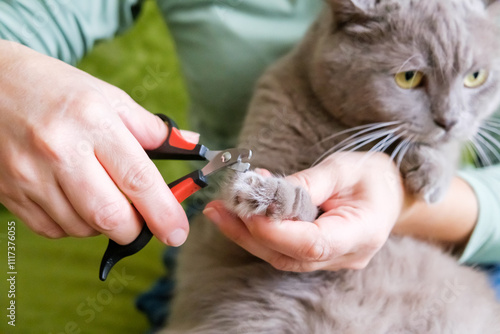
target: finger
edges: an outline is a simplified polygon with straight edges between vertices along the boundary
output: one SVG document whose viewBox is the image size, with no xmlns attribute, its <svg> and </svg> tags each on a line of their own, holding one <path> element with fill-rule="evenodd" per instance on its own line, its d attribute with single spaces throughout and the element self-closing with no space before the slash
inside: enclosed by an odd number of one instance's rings
<svg viewBox="0 0 500 334">
<path fill-rule="evenodd" d="M 309 194 L 314 205 L 318 206 L 325 202 L 332 194 L 336 188 L 337 181 L 332 172 L 326 169 L 321 164 L 312 168 L 304 170 L 286 177 L 285 179 L 289 182 L 297 186 L 304 188 Z"/>
<path fill-rule="evenodd" d="M 272 249 L 263 241 L 252 234 L 243 221 L 229 212 L 220 201 L 215 201 L 208 204 L 203 212 L 211 221 L 215 223 L 224 235 L 253 255 L 267 262 L 277 269 L 285 271 L 302 272 L 314 271 L 323 268 L 323 264 L 299 260 Z"/>
<path fill-rule="evenodd" d="M 243 220 L 251 235 L 265 245 L 275 251 L 288 256 L 301 262 L 319 262 L 330 261 L 334 258 L 342 255 L 346 253 L 347 245 L 341 238 L 347 238 L 342 226 L 346 223 L 333 217 L 327 220 L 320 218 L 312 223 L 308 222 L 288 220 L 278 221 L 268 219 L 267 217 L 256 216 Z M 332 226 L 335 226 L 335 238 L 332 237 Z"/>
<path fill-rule="evenodd" d="M 229 212 L 221 201 L 213 201 L 206 206 L 203 212 L 204 215 L 217 226 L 224 235 L 256 257 L 266 260 L 278 257 L 278 253 L 270 249 L 253 238 L 246 226 L 241 219 Z"/>
<path fill-rule="evenodd" d="M 270 171 L 266 169 L 260 168 L 255 168 L 254 171 L 260 175 L 264 177 L 271 177 L 272 175 Z"/>
<path fill-rule="evenodd" d="M 86 237 L 98 235 L 100 233 L 86 223 L 75 210 L 58 184 L 56 180 L 52 179 L 49 186 L 36 189 L 38 193 L 28 194 L 28 197 L 34 202 L 58 225 L 64 230 L 65 234 L 75 237 Z"/>
<path fill-rule="evenodd" d="M 199 142 L 200 134 L 192 131 L 186 130 L 180 130 L 181 133 L 183 138 L 188 141 L 188 142 L 197 144 Z"/>
<path fill-rule="evenodd" d="M 118 114 L 120 118 L 127 128 L 134 136 L 144 149 L 155 149 L 164 142 L 167 136 L 168 129 L 163 120 L 143 108 L 138 104 L 124 92 L 120 92 L 121 100 L 116 100 L 111 102 Z M 181 130 L 182 135 L 187 141 L 198 144 L 200 135 L 198 133 L 186 130 Z"/>
<path fill-rule="evenodd" d="M 21 219 L 31 230 L 37 234 L 47 238 L 56 239 L 66 237 L 67 235 L 64 230 L 47 215 L 43 209 L 34 202 L 27 198 L 20 202 L 16 202 L 9 200 L 2 200 L 2 202 L 9 211 Z"/>
<path fill-rule="evenodd" d="M 151 230 L 160 241 L 172 246 L 179 246 L 186 240 L 189 229 L 187 218 L 181 206 L 171 192 L 154 164 L 148 157 L 133 135 L 124 127 L 113 127 L 111 137 L 120 139 L 95 146 L 95 154 L 108 173 L 116 184 L 132 202 Z"/>
<path fill-rule="evenodd" d="M 114 106 L 121 120 L 126 127 L 132 134 L 144 149 L 154 149 L 160 146 L 166 139 L 168 130 L 166 125 L 163 120 L 143 108 L 130 98 L 128 95 L 124 94 L 125 96 L 119 102 L 114 102 Z"/>
<path fill-rule="evenodd" d="M 119 190 L 93 154 L 79 160 L 72 169 L 62 169 L 57 173 L 58 181 L 64 193 L 75 210 L 82 218 L 90 226 L 120 244 L 127 244 L 131 242 L 139 235 L 142 225 L 142 220 L 138 215 L 123 193 Z"/>
</svg>

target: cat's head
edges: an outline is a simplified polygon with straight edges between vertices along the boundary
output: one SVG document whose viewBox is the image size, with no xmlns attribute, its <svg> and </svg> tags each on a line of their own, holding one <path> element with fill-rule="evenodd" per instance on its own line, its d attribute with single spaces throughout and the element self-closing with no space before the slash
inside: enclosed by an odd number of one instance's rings
<svg viewBox="0 0 500 334">
<path fill-rule="evenodd" d="M 315 28 L 316 45 L 309 73 L 313 88 L 325 107 L 347 126 L 353 126 L 384 121 L 402 120 L 402 138 L 411 138 L 416 142 L 432 145 L 451 140 L 465 140 L 476 132 L 481 121 L 493 112 L 500 100 L 500 33 L 493 13 L 498 5 L 497 1 L 467 0 L 327 0 L 331 7 L 328 18 Z"/>
</svg>

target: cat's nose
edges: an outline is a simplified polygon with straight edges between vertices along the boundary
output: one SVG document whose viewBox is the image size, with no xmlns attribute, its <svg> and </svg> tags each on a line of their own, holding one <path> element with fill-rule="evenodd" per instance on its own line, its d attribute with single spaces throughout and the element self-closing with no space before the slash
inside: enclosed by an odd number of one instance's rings
<svg viewBox="0 0 500 334">
<path fill-rule="evenodd" d="M 449 118 L 436 117 L 435 119 L 434 117 L 434 123 L 438 126 L 442 128 L 447 131 L 451 130 L 457 123 L 457 119 Z"/>
</svg>

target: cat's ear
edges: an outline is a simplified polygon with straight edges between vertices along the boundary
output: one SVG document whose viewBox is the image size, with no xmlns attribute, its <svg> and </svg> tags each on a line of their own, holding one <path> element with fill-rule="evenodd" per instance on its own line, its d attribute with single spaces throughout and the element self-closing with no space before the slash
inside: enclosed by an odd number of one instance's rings
<svg viewBox="0 0 500 334">
<path fill-rule="evenodd" d="M 484 3 L 487 8 L 487 11 L 490 16 L 496 18 L 500 18 L 500 0 L 483 0 Z"/>
<path fill-rule="evenodd" d="M 500 1 L 496 0 L 482 0 L 483 2 L 486 6 L 487 7 L 495 3 L 497 3 Z"/>
<path fill-rule="evenodd" d="M 373 11 L 376 4 L 380 2 L 380 0 L 325 0 L 332 8 L 334 24 L 337 29 L 347 29 L 351 32 L 357 33 L 362 33 L 368 31 L 370 22 L 373 18 Z"/>
<path fill-rule="evenodd" d="M 343 25 L 353 21 L 353 19 L 358 19 L 364 16 L 370 7 L 370 2 L 372 1 L 366 0 L 325 0 L 331 6 L 334 16 L 335 20 L 338 25 Z"/>
</svg>

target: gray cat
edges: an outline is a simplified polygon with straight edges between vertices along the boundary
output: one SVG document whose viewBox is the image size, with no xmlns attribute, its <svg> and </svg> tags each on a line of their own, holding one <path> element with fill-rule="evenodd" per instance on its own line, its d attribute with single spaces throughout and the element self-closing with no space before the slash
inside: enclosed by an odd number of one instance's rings
<svg viewBox="0 0 500 334">
<path fill-rule="evenodd" d="M 493 13 L 497 6 L 494 1 L 462 0 L 329 0 L 329 5 L 298 46 L 268 70 L 259 82 L 241 136 L 241 146 L 253 148 L 255 155 L 253 165 L 284 175 L 308 168 L 323 157 L 340 150 L 384 151 L 391 155 L 400 167 L 407 189 L 429 202 L 440 200 L 456 169 L 461 145 L 474 136 L 480 126 L 500 102 L 500 61 L 499 32 Z M 249 254 L 223 237 L 214 226 L 199 216 L 193 225 L 190 237 L 180 254 L 177 276 L 177 290 L 168 327 L 163 333 L 343 333 L 374 333 L 500 333 L 500 308 L 484 275 L 472 268 L 458 265 L 455 258 L 435 246 L 409 238 L 391 237 L 365 269 L 298 273 L 280 271 Z M 226 190 L 227 205 L 238 215 L 267 214 L 276 218 L 291 217 L 312 221 L 317 213 L 307 194 L 279 178 L 261 178 L 256 172 L 235 175 Z"/>
</svg>

